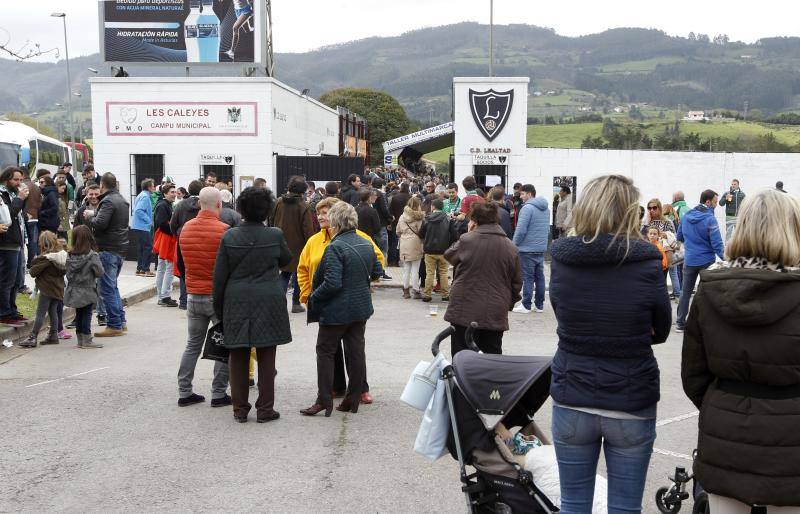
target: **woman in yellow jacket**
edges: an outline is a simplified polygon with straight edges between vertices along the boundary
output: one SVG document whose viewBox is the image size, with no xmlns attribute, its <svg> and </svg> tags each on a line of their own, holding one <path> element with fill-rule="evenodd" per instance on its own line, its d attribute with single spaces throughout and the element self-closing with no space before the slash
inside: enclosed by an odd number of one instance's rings
<svg viewBox="0 0 800 514">
<path fill-rule="evenodd" d="M 314 274 L 321 261 L 326 248 L 331 241 L 332 237 L 330 233 L 327 214 L 330 208 L 341 200 L 334 197 L 327 197 L 316 204 L 317 217 L 321 230 L 307 241 L 300 255 L 297 270 L 297 281 L 300 288 L 300 304 L 306 304 L 311 293 L 311 287 Z M 334 389 L 333 394 L 334 398 L 341 396 L 346 389 L 346 383 L 344 367 L 344 356 L 343 349 L 340 345 L 335 358 L 334 379 Z M 383 254 L 372 238 L 358 229 L 357 234 L 372 244 L 376 255 L 382 266 L 385 265 Z M 369 386 L 365 379 L 361 400 L 362 404 L 371 404 L 373 399 L 369 392 Z"/>
</svg>

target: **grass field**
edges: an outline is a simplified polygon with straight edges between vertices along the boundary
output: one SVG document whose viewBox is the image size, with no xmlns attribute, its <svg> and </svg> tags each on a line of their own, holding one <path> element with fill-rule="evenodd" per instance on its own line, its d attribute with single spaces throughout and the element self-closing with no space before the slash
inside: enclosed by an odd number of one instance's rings
<svg viewBox="0 0 800 514">
<path fill-rule="evenodd" d="M 682 123 L 681 129 L 684 134 L 695 132 L 703 139 L 714 137 L 721 137 L 734 139 L 738 137 L 751 138 L 772 132 L 779 142 L 791 145 L 800 144 L 800 126 L 773 125 L 739 121 L 733 122 L 693 123 Z M 580 148 L 582 140 L 587 136 L 596 137 L 600 136 L 602 132 L 602 123 L 587 123 L 583 124 L 549 125 L 531 125 L 527 127 L 527 147 L 558 148 Z M 425 155 L 425 158 L 438 163 L 446 163 L 454 148 L 451 147 Z M 654 137 L 663 132 L 665 125 L 673 123 L 661 120 L 650 120 L 646 130 L 650 136 Z"/>
<path fill-rule="evenodd" d="M 629 73 L 648 73 L 654 71 L 658 65 L 663 65 L 679 63 L 686 60 L 679 57 L 660 57 L 646 60 L 631 61 L 603 66 L 602 73 L 608 74 Z"/>
</svg>

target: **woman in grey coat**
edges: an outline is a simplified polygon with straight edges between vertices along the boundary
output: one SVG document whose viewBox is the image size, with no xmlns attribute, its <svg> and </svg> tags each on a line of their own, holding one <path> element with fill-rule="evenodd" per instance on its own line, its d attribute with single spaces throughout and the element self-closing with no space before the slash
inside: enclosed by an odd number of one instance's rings
<svg viewBox="0 0 800 514">
<path fill-rule="evenodd" d="M 94 305 L 98 302 L 97 285 L 97 279 L 103 275 L 104 271 L 91 230 L 86 225 L 79 225 L 73 231 L 73 245 L 66 262 L 66 277 L 67 283 L 64 296 L 64 305 L 76 309 L 75 321 L 78 344 L 78 348 L 103 348 L 102 344 L 93 342 L 91 331 L 91 318 Z"/>
<path fill-rule="evenodd" d="M 251 406 L 248 402 L 250 349 L 255 347 L 258 361 L 258 383 L 259 395 L 256 403 L 257 421 L 261 423 L 279 419 L 279 413 L 273 409 L 276 346 L 292 341 L 285 294 L 280 279 L 280 268 L 291 262 L 291 254 L 281 229 L 264 227 L 264 222 L 276 203 L 270 189 L 250 187 L 242 192 L 237 201 L 238 209 L 244 219 L 243 224 L 225 232 L 218 249 L 213 278 L 213 301 L 215 314 L 223 323 L 224 343 L 229 352 L 230 383 L 234 417 L 239 422 L 246 422 Z"/>
</svg>

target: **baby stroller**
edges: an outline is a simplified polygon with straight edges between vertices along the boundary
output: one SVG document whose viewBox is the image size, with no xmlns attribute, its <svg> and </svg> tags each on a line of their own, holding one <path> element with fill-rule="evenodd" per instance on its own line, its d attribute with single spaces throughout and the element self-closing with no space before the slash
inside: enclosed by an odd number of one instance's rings
<svg viewBox="0 0 800 514">
<path fill-rule="evenodd" d="M 684 467 L 676 467 L 674 476 L 668 478 L 673 484 L 672 486 L 659 488 L 656 493 L 655 498 L 656 504 L 660 512 L 667 514 L 674 514 L 679 512 L 683 501 L 689 499 L 690 495 L 686 490 L 686 484 L 692 480 L 692 492 L 691 496 L 694 501 L 692 512 L 694 514 L 709 514 L 710 512 L 707 493 L 703 489 L 695 478 L 693 474 L 688 473 Z M 696 450 L 692 456 L 696 458 Z"/>
<path fill-rule="evenodd" d="M 532 474 L 517 461 L 501 438 L 495 434 L 495 429 L 501 421 L 509 427 L 521 426 L 524 434 L 534 434 L 544 441 L 546 437 L 537 428 L 532 417 L 549 396 L 551 358 L 481 354 L 472 340 L 472 334 L 477 326 L 474 322 L 466 331 L 465 338 L 470 349 L 457 353 L 451 365 L 443 369 L 441 379 L 446 381 L 446 395 L 451 424 L 447 448 L 460 467 L 460 478 L 469 514 L 558 513 L 559 509 L 534 485 Z M 432 346 L 433 356 L 438 355 L 440 343 L 453 334 L 454 329 L 450 327 L 436 336 Z M 466 465 L 472 465 L 476 471 L 467 475 Z"/>
</svg>

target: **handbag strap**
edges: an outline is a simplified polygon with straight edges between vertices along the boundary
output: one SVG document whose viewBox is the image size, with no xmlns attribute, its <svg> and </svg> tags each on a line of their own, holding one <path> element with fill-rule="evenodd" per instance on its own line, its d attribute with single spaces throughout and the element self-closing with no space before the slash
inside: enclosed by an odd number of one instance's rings
<svg viewBox="0 0 800 514">
<path fill-rule="evenodd" d="M 371 275 L 367 266 L 364 260 L 358 252 L 355 247 L 351 245 L 343 240 L 340 240 L 342 244 L 348 247 L 358 258 L 361 263 L 364 270 L 366 274 L 368 281 L 369 281 Z M 361 245 L 364 246 L 366 245 Z"/>
</svg>

